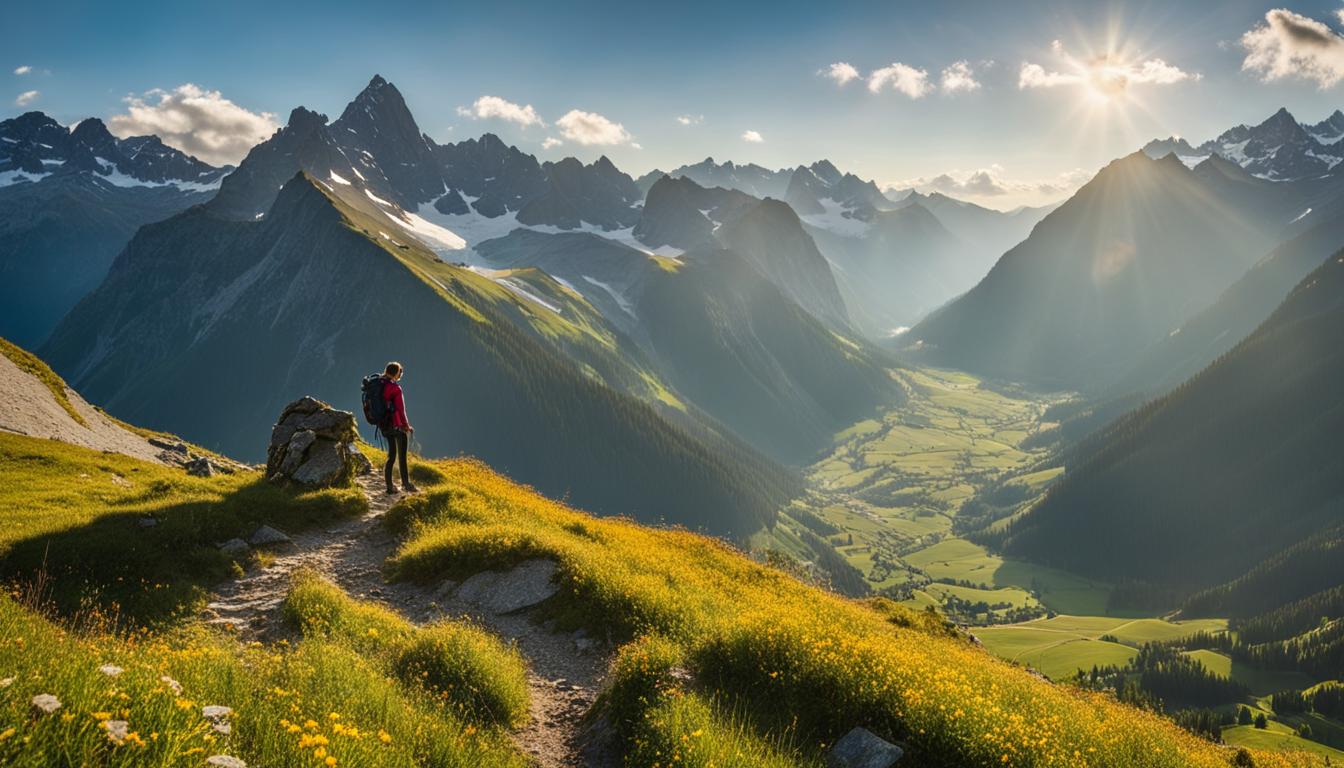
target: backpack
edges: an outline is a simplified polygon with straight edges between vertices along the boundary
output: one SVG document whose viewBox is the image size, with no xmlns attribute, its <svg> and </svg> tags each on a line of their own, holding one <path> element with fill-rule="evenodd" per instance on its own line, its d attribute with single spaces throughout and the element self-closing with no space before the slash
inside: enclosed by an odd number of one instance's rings
<svg viewBox="0 0 1344 768">
<path fill-rule="evenodd" d="M 385 426 L 391 417 L 391 410 L 383 395 L 385 384 L 385 378 L 382 373 L 367 375 L 362 379 L 361 394 L 361 399 L 365 420 L 370 424 L 381 428 Z"/>
</svg>

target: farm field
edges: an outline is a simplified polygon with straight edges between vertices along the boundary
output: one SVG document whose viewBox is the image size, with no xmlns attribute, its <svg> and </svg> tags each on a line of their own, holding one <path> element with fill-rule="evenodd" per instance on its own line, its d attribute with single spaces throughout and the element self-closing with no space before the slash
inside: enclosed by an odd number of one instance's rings
<svg viewBox="0 0 1344 768">
<path fill-rule="evenodd" d="M 1130 619 L 1096 616 L 1061 615 L 1052 618 L 1009 625 L 977 628 L 974 633 L 991 652 L 1003 658 L 1035 668 L 1052 679 L 1059 680 L 1070 676 L 1080 669 L 1089 669 L 1094 665 L 1123 665 L 1136 653 L 1135 646 L 1148 642 L 1176 639 L 1201 631 L 1218 631 L 1226 628 L 1226 622 L 1214 619 L 1175 623 L 1154 619 Z"/>
</svg>

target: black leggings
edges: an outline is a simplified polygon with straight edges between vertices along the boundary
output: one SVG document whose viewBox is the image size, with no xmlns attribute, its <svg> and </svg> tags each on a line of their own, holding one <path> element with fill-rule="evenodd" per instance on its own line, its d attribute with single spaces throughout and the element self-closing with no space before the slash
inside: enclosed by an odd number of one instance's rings
<svg viewBox="0 0 1344 768">
<path fill-rule="evenodd" d="M 400 461 L 400 474 L 403 485 L 409 484 L 409 472 L 407 459 L 408 439 L 407 433 L 400 430 L 387 430 L 384 434 L 388 441 L 387 459 L 384 469 L 386 485 L 391 486 L 393 482 L 393 465 Z"/>
</svg>

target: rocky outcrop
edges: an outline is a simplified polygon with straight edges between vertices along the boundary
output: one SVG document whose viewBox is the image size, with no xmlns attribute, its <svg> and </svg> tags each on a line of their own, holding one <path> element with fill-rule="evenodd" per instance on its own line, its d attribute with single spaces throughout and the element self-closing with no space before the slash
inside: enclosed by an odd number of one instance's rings
<svg viewBox="0 0 1344 768">
<path fill-rule="evenodd" d="M 272 431 L 266 469 L 267 477 L 274 482 L 291 482 L 310 487 L 328 487 L 348 483 L 353 475 L 368 471 L 368 460 L 361 457 L 355 445 L 358 435 L 354 414 L 337 410 L 314 398 L 305 396 L 285 407 Z"/>
<path fill-rule="evenodd" d="M 855 727 L 838 741 L 826 756 L 826 768 L 889 768 L 901 759 L 903 751 L 900 747 L 884 740 L 862 727 Z"/>
</svg>

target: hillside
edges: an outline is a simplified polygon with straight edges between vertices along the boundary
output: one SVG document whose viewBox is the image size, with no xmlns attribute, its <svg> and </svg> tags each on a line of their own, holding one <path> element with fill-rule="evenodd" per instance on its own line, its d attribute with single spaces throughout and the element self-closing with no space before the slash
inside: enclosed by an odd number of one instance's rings
<svg viewBox="0 0 1344 768">
<path fill-rule="evenodd" d="M 489 264 L 503 268 L 531 263 L 575 290 L 636 345 L 656 375 L 688 406 L 686 415 L 737 436 L 778 461 L 801 464 L 829 445 L 831 434 L 901 397 L 885 368 L 895 364 L 885 353 L 833 331 L 790 299 L 747 260 L 733 251 L 707 247 L 688 252 L 675 259 L 658 258 L 593 234 L 516 231 L 507 236 L 482 243 L 477 252 Z"/>
<path fill-rule="evenodd" d="M 1255 332 L 1194 378 L 1166 396 L 1145 405 L 1087 439 L 1066 458 L 1069 470 L 1042 502 L 1008 528 L 1005 551 L 1098 577 L 1139 579 L 1190 591 L 1236 578 L 1276 553 L 1344 520 L 1344 457 L 1337 448 L 1337 437 L 1344 422 L 1338 387 L 1344 364 L 1338 340 L 1344 328 L 1344 257 L 1338 254 L 1311 273 Z"/>
<path fill-rule="evenodd" d="M 330 764 L 521 766 L 526 751 L 551 748 L 524 738 L 561 682 L 543 677 L 543 646 L 579 665 L 608 664 L 597 700 L 547 716 L 573 724 L 588 716 L 587 738 L 608 750 L 606 759 L 641 768 L 665 765 L 669 755 L 694 765 L 814 766 L 856 722 L 902 745 L 911 764 L 977 766 L 1066 764 L 1082 753 L 1104 764 L 1161 768 L 1226 766 L 1234 752 L 1189 734 L 1162 717 L 1118 703 L 1111 697 L 1056 685 L 993 657 L 928 614 L 882 602 L 839 599 L 698 535 L 594 517 L 546 499 L 468 458 L 421 465 L 416 473 L 426 492 L 402 501 L 361 528 L 330 523 L 339 500 L 363 501 L 354 488 L 299 495 L 261 481 L 258 475 L 205 479 L 154 477 L 155 467 L 125 458 L 107 469 L 162 485 L 152 502 L 159 526 L 145 532 L 123 513 L 67 525 L 64 541 L 86 541 L 99 530 L 133 540 L 180 570 L 154 571 L 108 547 L 108 572 L 132 577 L 122 593 L 189 594 L 180 587 L 200 575 L 173 537 L 187 534 L 186 521 L 202 511 L 224 531 L 247 523 L 236 516 L 262 507 L 283 518 L 305 508 L 328 529 L 348 532 L 350 547 L 377 539 L 389 547 L 388 577 L 308 571 L 276 586 L 281 602 L 263 610 L 282 621 L 289 634 L 252 643 L 204 630 L 190 614 L 171 619 L 174 632 L 113 634 L 93 625 L 74 635 L 63 627 L 64 610 L 0 595 L 0 631 L 18 641 L 0 644 L 0 666 L 21 671 L 0 690 L 0 716 L 19 725 L 0 745 L 0 758 L 16 764 L 47 764 L 58 755 L 86 762 L 111 754 L 134 754 L 139 765 L 179 765 L 187 757 L 227 755 L 256 766 L 315 760 Z M 467 600 L 465 585 L 487 574 L 510 579 L 538 562 L 555 572 L 540 604 L 512 617 L 485 609 L 478 624 L 443 615 Z M 52 469 L 25 468 L 29 480 L 97 465 L 99 454 L 19 437 L 0 437 L 0 449 L 47 455 Z M 1243 757 L 1267 768 L 1312 765 L 1308 756 L 1247 751 Z M 580 759 L 583 742 L 542 753 L 547 764 Z M 101 489 L 67 491 L 65 504 L 97 505 Z M 380 587 L 361 598 L 346 592 L 369 577 Z M 280 566 L 253 560 L 233 566 L 262 574 Z"/>
<path fill-rule="evenodd" d="M 140 225 L 164 219 L 210 197 L 227 168 L 216 168 L 163 145 L 155 136 L 143 136 L 120 140 L 111 136 L 101 121 L 93 117 L 68 128 L 38 111 L 0 122 L 0 334 L 26 347 L 40 345 L 64 314 L 82 297 L 98 285 L 113 260 Z"/>
<path fill-rule="evenodd" d="M 1344 206 L 1336 205 L 1334 212 L 1309 230 L 1281 244 L 1259 261 L 1211 304 L 1144 352 L 1132 368 L 1112 386 L 1112 393 L 1143 392 L 1160 394 L 1180 384 L 1236 345 L 1264 321 L 1302 279 L 1344 245 Z"/>
<path fill-rule="evenodd" d="M 94 450 L 121 454 L 149 461 L 160 461 L 165 446 L 155 446 L 144 436 L 115 421 L 91 406 L 38 358 L 0 337 L 0 389 L 6 393 L 6 407 L 0 410 L 0 432 L 59 441 Z"/>
<path fill-rule="evenodd" d="M 1273 216 L 1248 205 L 1238 180 L 1235 195 L 1217 177 L 1193 172 L 1172 156 L 1157 161 L 1136 153 L 1111 163 L 1064 204 L 1045 217 L 1026 240 L 1006 253 L 978 286 L 918 324 L 902 341 L 919 348 L 925 359 L 978 373 L 1053 387 L 1082 387 L 1107 382 L 1124 371 L 1148 345 L 1165 336 L 1185 319 L 1209 304 L 1274 244 Z M 1273 188 L 1258 188 L 1257 194 L 1275 207 L 1281 199 Z"/>
<path fill-rule="evenodd" d="M 443 263 L 419 244 L 383 236 L 370 201 L 359 210 L 307 176 L 291 179 L 265 218 L 251 222 L 223 220 L 200 208 L 142 230 L 112 268 L 105 283 L 70 314 L 43 349 L 43 356 L 81 391 L 122 418 L 173 431 L 234 456 L 257 457 L 265 444 L 257 439 L 296 389 L 356 411 L 359 378 L 394 358 L 408 364 L 409 413 L 424 451 L 440 455 L 469 451 L 550 494 L 565 495 L 599 512 L 634 514 L 645 520 L 667 520 L 739 536 L 770 524 L 776 509 L 800 487 L 797 478 L 732 440 L 710 435 L 693 436 L 621 391 L 622 376 L 654 389 L 657 380 L 634 371 L 588 305 L 545 275 L 487 275 Z"/>
</svg>

